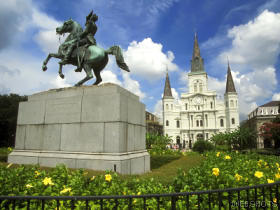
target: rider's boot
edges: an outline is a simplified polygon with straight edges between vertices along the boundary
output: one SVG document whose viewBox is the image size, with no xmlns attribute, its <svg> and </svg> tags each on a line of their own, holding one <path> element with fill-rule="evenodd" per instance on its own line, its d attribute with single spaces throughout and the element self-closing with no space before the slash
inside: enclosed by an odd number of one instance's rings
<svg viewBox="0 0 280 210">
<path fill-rule="evenodd" d="M 78 67 L 73 71 L 77 72 L 81 72 L 82 71 L 82 67 Z"/>
</svg>

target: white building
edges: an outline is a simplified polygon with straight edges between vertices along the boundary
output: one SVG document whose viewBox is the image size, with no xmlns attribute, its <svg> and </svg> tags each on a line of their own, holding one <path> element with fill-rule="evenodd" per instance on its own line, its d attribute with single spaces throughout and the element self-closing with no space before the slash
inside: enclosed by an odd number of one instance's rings
<svg viewBox="0 0 280 210">
<path fill-rule="evenodd" d="M 258 107 L 251 112 L 248 116 L 248 118 L 247 125 L 257 133 L 257 148 L 267 148 L 272 147 L 272 143 L 269 139 L 265 139 L 261 136 L 260 127 L 265 123 L 269 123 L 273 121 L 279 114 L 280 108 L 280 101 L 271 101 L 267 103 Z"/>
<path fill-rule="evenodd" d="M 239 125 L 238 96 L 236 91 L 231 73 L 230 66 L 228 65 L 227 79 L 226 88 L 223 101 L 217 99 L 216 91 L 208 90 L 208 79 L 207 74 L 204 69 L 204 62 L 200 54 L 197 38 L 195 35 L 193 54 L 191 62 L 191 71 L 188 75 L 188 85 L 189 93 L 182 93 L 179 101 L 175 101 L 173 96 L 172 96 L 170 83 L 168 73 L 166 74 L 166 78 L 163 99 L 162 97 L 163 111 L 164 134 L 172 137 L 173 142 L 190 149 L 196 140 L 201 138 L 205 140 L 209 139 L 215 133 L 235 130 Z"/>
</svg>

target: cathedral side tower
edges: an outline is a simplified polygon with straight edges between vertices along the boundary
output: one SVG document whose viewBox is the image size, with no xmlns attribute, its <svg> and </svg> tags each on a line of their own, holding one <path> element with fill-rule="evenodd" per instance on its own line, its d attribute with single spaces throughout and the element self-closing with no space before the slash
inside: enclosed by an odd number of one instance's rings
<svg viewBox="0 0 280 210">
<path fill-rule="evenodd" d="M 227 131 L 232 131 L 239 127 L 239 110 L 238 99 L 238 95 L 236 91 L 229 64 L 228 62 L 227 79 L 226 86 L 226 90 L 224 96 L 225 109 L 226 119 L 226 125 Z"/>
<path fill-rule="evenodd" d="M 162 99 L 163 113 L 163 125 L 164 135 L 169 134 L 168 131 L 172 126 L 173 121 L 172 118 L 172 113 L 174 109 L 174 98 L 172 95 L 171 87 L 169 79 L 168 73 L 167 71 L 166 76 L 164 91 L 164 94 Z"/>
</svg>

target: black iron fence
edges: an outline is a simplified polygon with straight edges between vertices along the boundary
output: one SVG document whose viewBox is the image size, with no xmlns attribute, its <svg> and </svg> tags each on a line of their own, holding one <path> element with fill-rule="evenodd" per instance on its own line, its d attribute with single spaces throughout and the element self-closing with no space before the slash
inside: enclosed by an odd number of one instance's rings
<svg viewBox="0 0 280 210">
<path fill-rule="evenodd" d="M 266 184 L 236 188 L 232 188 L 219 190 L 211 190 L 195 192 L 186 192 L 166 194 L 129 195 L 101 196 L 0 196 L 0 205 L 1 209 L 55 209 L 59 210 L 70 209 L 137 209 L 280 209 L 279 200 L 279 189 L 280 182 L 276 182 L 271 184 Z"/>
</svg>

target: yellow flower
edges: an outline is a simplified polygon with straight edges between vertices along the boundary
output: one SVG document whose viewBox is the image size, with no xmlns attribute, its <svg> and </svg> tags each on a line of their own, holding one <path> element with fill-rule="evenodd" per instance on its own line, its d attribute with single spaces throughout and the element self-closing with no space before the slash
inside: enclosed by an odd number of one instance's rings
<svg viewBox="0 0 280 210">
<path fill-rule="evenodd" d="M 217 152 L 216 156 L 219 157 L 220 156 L 220 152 Z"/>
<path fill-rule="evenodd" d="M 106 174 L 105 176 L 105 180 L 109 182 L 112 180 L 112 176 L 110 174 Z"/>
<path fill-rule="evenodd" d="M 277 198 L 273 198 L 273 202 L 276 203 L 277 203 Z"/>
<path fill-rule="evenodd" d="M 226 156 L 225 157 L 226 160 L 230 160 L 232 158 L 228 155 Z"/>
<path fill-rule="evenodd" d="M 277 163 L 276 164 L 276 165 L 279 169 L 279 164 Z"/>
<path fill-rule="evenodd" d="M 71 191 L 71 188 L 70 187 L 68 188 L 63 187 L 65 188 L 61 191 L 60 190 L 60 194 L 63 194 Z"/>
<path fill-rule="evenodd" d="M 126 195 L 126 192 L 123 192 L 123 195 Z"/>
<path fill-rule="evenodd" d="M 9 166 L 8 164 L 6 168 L 10 168 L 13 164 L 14 163 L 10 163 Z"/>
<path fill-rule="evenodd" d="M 92 176 L 90 180 L 93 181 L 96 177 L 97 176 Z"/>
<path fill-rule="evenodd" d="M 274 183 L 274 180 L 268 179 L 267 178 L 267 182 L 270 183 Z"/>
<path fill-rule="evenodd" d="M 267 162 L 264 162 L 265 167 L 267 164 Z"/>
<path fill-rule="evenodd" d="M 278 168 L 279 173 L 280 172 L 280 168 Z"/>
<path fill-rule="evenodd" d="M 257 171 L 256 171 L 254 175 L 255 177 L 259 178 L 263 177 L 263 172 Z"/>
<path fill-rule="evenodd" d="M 138 192 L 137 195 L 141 195 L 141 192 Z"/>
<path fill-rule="evenodd" d="M 40 172 L 39 171 L 35 171 L 36 177 L 40 175 Z"/>
<path fill-rule="evenodd" d="M 34 187 L 30 184 L 26 184 L 26 188 L 31 188 Z"/>
<path fill-rule="evenodd" d="M 46 178 L 42 181 L 44 184 L 45 185 L 54 185 L 54 184 L 51 179 L 52 178 L 44 177 Z"/>
<path fill-rule="evenodd" d="M 8 151 L 11 152 L 13 149 L 10 147 L 8 147 Z"/>
<path fill-rule="evenodd" d="M 278 173 L 276 174 L 275 175 L 276 179 L 280 179 L 280 174 Z"/>
<path fill-rule="evenodd" d="M 239 181 L 242 179 L 242 176 L 238 174 L 235 174 L 235 178 L 238 182 Z"/>
<path fill-rule="evenodd" d="M 248 180 L 248 178 L 245 178 L 245 182 L 249 181 Z"/>
<path fill-rule="evenodd" d="M 212 174 L 216 176 L 216 177 L 219 176 L 219 168 L 213 168 L 212 170 Z"/>
</svg>

